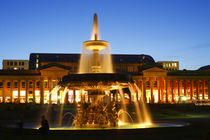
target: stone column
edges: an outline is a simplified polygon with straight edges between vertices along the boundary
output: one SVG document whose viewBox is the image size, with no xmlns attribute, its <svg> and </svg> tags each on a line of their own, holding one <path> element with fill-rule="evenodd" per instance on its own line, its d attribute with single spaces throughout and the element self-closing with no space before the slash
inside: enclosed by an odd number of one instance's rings
<svg viewBox="0 0 210 140">
<path fill-rule="evenodd" d="M 48 87 L 50 95 L 49 96 L 49 104 L 52 104 L 52 99 L 51 101 L 52 97 L 52 94 L 51 89 L 52 91 L 52 86 L 51 79 L 48 79 Z"/>
<path fill-rule="evenodd" d="M 26 99 L 25 103 L 28 103 L 28 80 L 25 80 L 25 87 L 26 91 L 25 89 L 26 93 Z"/>
<path fill-rule="evenodd" d="M 151 79 L 149 79 L 150 81 L 149 80 L 150 84 L 150 99 L 151 97 L 150 103 L 154 103 L 153 89 L 153 80 Z"/>
<path fill-rule="evenodd" d="M 158 103 L 160 103 L 160 79 L 157 79 L 157 83 L 158 91 Z"/>
<path fill-rule="evenodd" d="M 40 104 L 44 104 L 44 92 L 43 88 L 45 88 L 43 86 L 44 82 L 42 77 L 40 80 Z"/>
<path fill-rule="evenodd" d="M 184 80 L 184 96 L 186 96 L 186 88 L 187 84 L 186 86 L 187 82 L 188 81 Z"/>
<path fill-rule="evenodd" d="M 73 102 L 75 105 L 76 101 L 76 97 L 75 88 L 73 91 Z"/>
<path fill-rule="evenodd" d="M 178 87 L 178 95 L 180 98 L 180 80 L 177 80 L 178 85 L 177 89 Z"/>
<path fill-rule="evenodd" d="M 165 91 L 166 99 L 166 103 L 168 103 L 168 88 L 167 85 L 168 87 L 167 83 L 167 79 L 165 79 Z"/>
<path fill-rule="evenodd" d="M 193 100 L 192 95 L 193 97 L 193 93 L 192 86 L 193 82 L 194 81 L 190 80 L 190 100 L 192 101 Z"/>
<path fill-rule="evenodd" d="M 196 97 L 197 95 L 197 100 L 199 100 L 199 90 L 198 92 L 199 88 L 199 80 L 197 80 L 196 83 L 197 83 L 196 88 L 196 95 L 197 93 Z"/>
<path fill-rule="evenodd" d="M 33 103 L 36 103 L 35 98 L 35 82 L 37 81 L 33 80 Z"/>
<path fill-rule="evenodd" d="M 163 101 L 164 97 L 164 80 L 162 78 L 160 81 L 161 94 L 161 103 Z"/>
<path fill-rule="evenodd" d="M 2 87 L 2 101 L 4 104 L 5 100 L 5 93 L 6 83 L 5 85 L 6 81 L 4 79 L 2 82 L 3 86 Z"/>
<path fill-rule="evenodd" d="M 204 101 L 205 97 L 205 80 L 203 80 L 202 83 L 202 98 Z"/>
<path fill-rule="evenodd" d="M 10 97 L 11 99 L 10 98 L 11 102 L 10 100 L 11 104 L 13 101 L 13 80 L 11 80 L 10 83 L 11 83 L 10 88 Z"/>
<path fill-rule="evenodd" d="M 20 103 L 20 80 L 18 80 L 18 103 Z"/>
<path fill-rule="evenodd" d="M 145 78 L 144 80 L 144 77 L 142 83 L 143 94 L 143 98 L 145 101 L 146 102 L 147 102 L 146 93 Z"/>
<path fill-rule="evenodd" d="M 171 85 L 172 97 L 172 102 L 174 102 L 174 90 L 173 85 L 174 87 L 173 82 L 175 81 L 171 80 Z"/>
</svg>

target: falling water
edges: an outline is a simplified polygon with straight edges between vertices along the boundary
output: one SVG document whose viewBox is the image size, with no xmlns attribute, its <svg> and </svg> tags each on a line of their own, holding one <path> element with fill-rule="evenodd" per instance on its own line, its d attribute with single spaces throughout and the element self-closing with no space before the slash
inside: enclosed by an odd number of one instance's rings
<svg viewBox="0 0 210 140">
<path fill-rule="evenodd" d="M 66 86 L 65 88 L 62 94 L 63 94 L 61 97 L 60 101 L 61 100 L 60 102 L 61 104 L 59 115 L 58 122 L 59 120 L 58 125 L 61 126 L 62 125 L 63 115 L 63 109 L 65 101 L 66 93 L 68 92 L 68 88 Z"/>
<path fill-rule="evenodd" d="M 137 117 L 138 123 L 143 123 L 142 114 L 141 116 L 140 107 L 137 97 L 138 99 L 137 93 L 138 95 L 138 92 L 136 93 L 132 85 L 129 83 L 129 89 L 132 95 L 133 93 L 134 97 L 134 103 Z"/>
<path fill-rule="evenodd" d="M 63 95 L 61 97 L 61 104 L 64 104 L 65 102 L 66 94 L 68 91 L 69 90 L 68 87 L 65 87 L 64 92 L 63 90 Z"/>
<path fill-rule="evenodd" d="M 50 95 L 50 101 L 51 99 L 50 104 L 53 102 L 51 101 L 55 99 L 51 97 L 55 97 L 57 101 L 58 92 L 61 87 L 58 85 L 56 86 L 51 90 Z"/>
<path fill-rule="evenodd" d="M 85 73 L 91 73 L 92 71 L 91 72 L 91 67 L 93 62 L 92 60 L 93 56 L 91 51 L 85 48 L 85 46 L 83 46 L 82 49 L 82 54 L 80 56 L 79 69 L 78 73 L 80 74 Z"/>
<path fill-rule="evenodd" d="M 100 61 L 101 61 L 101 65 L 102 69 L 101 67 L 102 71 L 100 72 L 105 73 L 113 73 L 114 72 L 113 69 L 112 58 L 110 52 L 110 46 L 108 46 L 103 50 L 101 50 Z"/>
<path fill-rule="evenodd" d="M 127 112 L 127 110 L 126 103 L 125 103 L 123 91 L 121 87 L 119 85 L 119 90 L 121 101 L 121 107 L 123 110 L 123 112 Z M 122 118 L 121 122 L 129 122 L 128 118 L 126 113 L 122 113 Z"/>
<path fill-rule="evenodd" d="M 118 112 L 118 117 L 122 114 L 127 115 L 129 118 L 132 124 L 134 122 L 132 117 L 131 116 L 127 111 L 121 110 Z M 122 121 L 121 123 L 125 122 L 126 121 Z"/>
<path fill-rule="evenodd" d="M 52 98 L 52 95 L 56 95 L 56 98 L 58 93 L 58 92 L 61 87 L 58 85 L 56 87 L 55 85 L 55 89 L 54 87 L 50 92 L 50 96 L 49 94 L 50 99 L 49 104 L 48 104 L 45 112 L 46 116 L 46 117 L 49 121 L 51 118 L 51 114 L 52 104 L 52 100 L 51 102 Z"/>
<path fill-rule="evenodd" d="M 140 105 L 142 106 L 142 110 L 141 114 L 142 114 L 144 119 L 144 123 L 151 124 L 152 122 L 151 114 L 150 113 L 146 103 L 145 102 L 143 98 L 142 93 L 138 86 L 134 83 L 134 85 L 138 93 L 138 94 L 142 95 L 140 97 Z"/>
<path fill-rule="evenodd" d="M 92 71 L 91 67 L 93 64 L 93 53 L 90 49 L 89 51 L 84 45 L 82 48 L 82 53 L 80 57 L 79 69 L 78 73 L 80 74 L 85 73 L 92 73 Z M 101 67 L 100 69 L 100 73 L 113 73 L 112 58 L 110 52 L 110 47 L 108 46 L 106 46 L 106 48 L 100 51 L 99 56 L 99 61 L 100 61 L 99 63 Z"/>
</svg>

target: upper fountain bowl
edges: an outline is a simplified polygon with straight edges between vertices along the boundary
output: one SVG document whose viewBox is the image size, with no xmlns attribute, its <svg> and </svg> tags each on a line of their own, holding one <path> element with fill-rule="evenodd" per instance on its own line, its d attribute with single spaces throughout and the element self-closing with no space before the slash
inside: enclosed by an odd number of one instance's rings
<svg viewBox="0 0 210 140">
<path fill-rule="evenodd" d="M 83 47 L 84 46 L 89 50 L 102 50 L 106 48 L 109 44 L 107 41 L 101 40 L 88 40 L 90 41 L 86 41 L 83 43 Z"/>
</svg>

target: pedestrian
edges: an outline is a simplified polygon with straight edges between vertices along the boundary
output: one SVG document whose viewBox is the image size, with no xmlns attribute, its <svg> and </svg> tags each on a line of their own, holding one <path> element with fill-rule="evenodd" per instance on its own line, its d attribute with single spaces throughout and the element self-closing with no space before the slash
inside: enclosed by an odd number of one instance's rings
<svg viewBox="0 0 210 140">
<path fill-rule="evenodd" d="M 39 128 L 39 132 L 42 134 L 47 134 L 49 131 L 49 126 L 48 122 L 45 117 L 44 114 L 41 118 L 41 127 Z"/>
</svg>

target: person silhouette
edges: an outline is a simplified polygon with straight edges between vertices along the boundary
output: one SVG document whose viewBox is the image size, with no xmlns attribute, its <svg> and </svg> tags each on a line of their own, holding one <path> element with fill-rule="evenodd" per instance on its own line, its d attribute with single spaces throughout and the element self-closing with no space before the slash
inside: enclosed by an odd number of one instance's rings
<svg viewBox="0 0 210 140">
<path fill-rule="evenodd" d="M 40 126 L 39 131 L 41 134 L 45 134 L 48 133 L 49 129 L 49 125 L 47 120 L 46 119 L 44 115 L 41 117 L 41 128 Z"/>
</svg>

